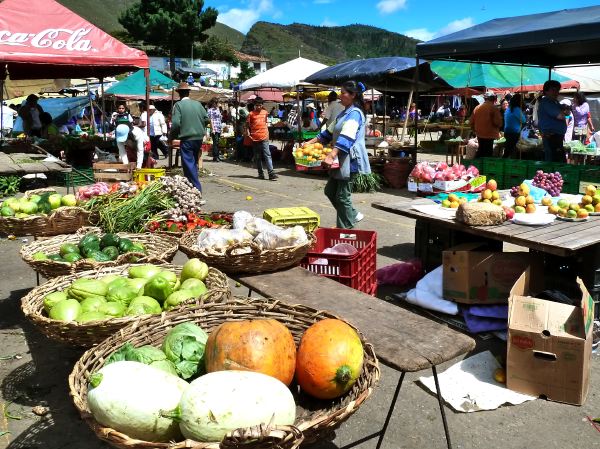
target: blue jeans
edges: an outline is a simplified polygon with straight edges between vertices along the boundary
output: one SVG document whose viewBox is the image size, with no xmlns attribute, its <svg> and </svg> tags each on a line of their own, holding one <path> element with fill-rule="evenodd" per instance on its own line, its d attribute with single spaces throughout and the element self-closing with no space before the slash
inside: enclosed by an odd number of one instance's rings
<svg viewBox="0 0 600 449">
<path fill-rule="evenodd" d="M 198 163 L 202 141 L 200 140 L 182 140 L 180 143 L 180 151 L 182 162 L 182 166 L 184 175 L 192 184 L 195 187 L 200 191 L 202 190 L 198 175 L 199 168 Z"/>
<path fill-rule="evenodd" d="M 265 159 L 267 167 L 268 175 L 271 176 L 274 174 L 272 160 L 268 140 L 263 140 L 265 141 L 253 142 L 254 154 L 255 158 L 259 176 L 264 177 L 263 166 L 263 158 Z"/>
</svg>

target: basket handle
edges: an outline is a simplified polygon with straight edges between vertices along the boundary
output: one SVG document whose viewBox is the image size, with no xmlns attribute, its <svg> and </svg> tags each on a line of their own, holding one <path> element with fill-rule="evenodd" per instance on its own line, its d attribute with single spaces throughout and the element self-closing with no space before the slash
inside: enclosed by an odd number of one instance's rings
<svg viewBox="0 0 600 449">
<path fill-rule="evenodd" d="M 250 248 L 251 252 L 250 254 L 255 255 L 257 255 L 261 254 L 262 250 L 261 249 L 256 243 L 252 241 L 253 242 L 243 243 L 236 243 L 227 248 L 225 253 L 228 257 L 232 255 L 231 252 L 237 249 Z"/>
<path fill-rule="evenodd" d="M 227 433 L 219 445 L 219 449 L 238 449 L 245 446 L 250 448 L 257 447 L 263 447 L 261 443 L 269 442 L 271 447 L 285 447 L 291 449 L 299 448 L 304 439 L 304 435 L 298 428 L 292 425 L 287 426 L 270 424 L 262 424 L 247 428 L 241 428 Z M 284 446 L 280 444 L 287 440 L 293 440 L 292 446 Z"/>
<path fill-rule="evenodd" d="M 100 227 L 90 226 L 83 226 L 77 230 L 76 233 L 77 236 L 82 236 L 87 234 L 88 233 L 92 233 L 99 234 L 103 233 Z"/>
</svg>

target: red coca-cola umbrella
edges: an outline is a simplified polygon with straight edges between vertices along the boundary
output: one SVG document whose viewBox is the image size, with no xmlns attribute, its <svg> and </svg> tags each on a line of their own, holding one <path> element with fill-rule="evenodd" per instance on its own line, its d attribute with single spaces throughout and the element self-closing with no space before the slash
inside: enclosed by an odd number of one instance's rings
<svg viewBox="0 0 600 449">
<path fill-rule="evenodd" d="M 22 79 L 103 77 L 141 68 L 149 68 L 148 56 L 142 51 L 130 48 L 77 15 L 54 0 L 5 0 L 0 3 L 0 78 Z"/>
</svg>

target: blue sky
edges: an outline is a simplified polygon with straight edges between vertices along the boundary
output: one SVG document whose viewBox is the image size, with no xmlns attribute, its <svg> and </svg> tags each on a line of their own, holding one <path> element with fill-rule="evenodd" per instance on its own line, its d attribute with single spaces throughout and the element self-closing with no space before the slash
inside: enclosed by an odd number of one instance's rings
<svg viewBox="0 0 600 449">
<path fill-rule="evenodd" d="M 496 18 L 536 13 L 571 8 L 597 5 L 598 1 L 578 0 L 574 1 L 558 0 L 465 0 L 459 1 L 443 0 L 206 0 L 204 6 L 214 6 L 219 12 L 219 21 L 246 33 L 257 20 L 287 24 L 294 22 L 328 26 L 345 25 L 356 23 L 376 26 L 423 40 L 427 40 Z"/>
</svg>

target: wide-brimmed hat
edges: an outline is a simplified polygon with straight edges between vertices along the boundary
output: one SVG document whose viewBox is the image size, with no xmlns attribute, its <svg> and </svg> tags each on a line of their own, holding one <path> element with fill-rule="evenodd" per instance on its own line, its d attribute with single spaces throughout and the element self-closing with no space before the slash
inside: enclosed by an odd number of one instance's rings
<svg viewBox="0 0 600 449">
<path fill-rule="evenodd" d="M 182 82 L 176 87 L 176 91 L 182 91 L 187 90 L 187 91 L 191 90 L 191 86 L 186 82 Z"/>
<path fill-rule="evenodd" d="M 309 108 L 316 109 L 315 104 L 311 102 L 312 103 L 310 103 L 305 107 Z"/>
</svg>

